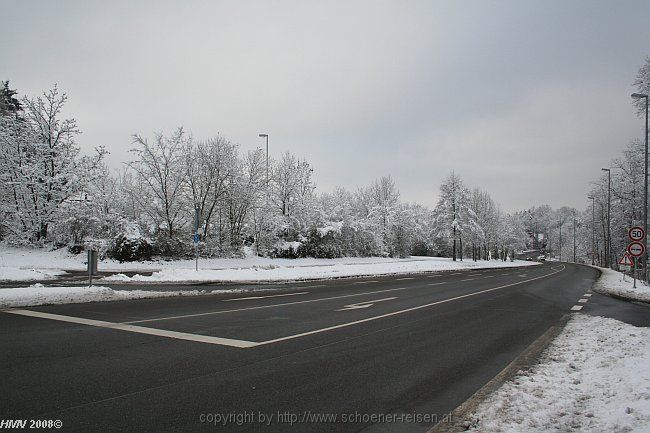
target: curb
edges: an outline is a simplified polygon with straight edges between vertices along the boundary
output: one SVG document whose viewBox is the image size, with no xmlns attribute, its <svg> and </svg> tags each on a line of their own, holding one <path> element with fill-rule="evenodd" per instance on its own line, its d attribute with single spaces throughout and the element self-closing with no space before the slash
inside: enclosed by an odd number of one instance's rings
<svg viewBox="0 0 650 433">
<path fill-rule="evenodd" d="M 549 345 L 562 331 L 570 319 L 570 314 L 565 314 L 559 321 L 557 325 L 552 326 L 532 343 L 527 348 L 485 385 L 477 391 L 470 397 L 451 412 L 450 422 L 442 422 L 434 426 L 426 433 L 456 433 L 468 430 L 474 420 L 469 417 L 475 412 L 479 404 L 483 402 L 488 396 L 517 374 L 520 370 L 527 370 L 537 363 L 539 358 L 542 353 Z"/>
<path fill-rule="evenodd" d="M 650 302 L 648 301 L 632 297 L 627 297 L 623 295 L 601 291 L 597 289 L 592 289 L 592 291 L 601 295 L 611 297 L 611 298 L 623 301 L 628 302 L 634 303 L 650 307 Z"/>
<path fill-rule="evenodd" d="M 610 292 L 605 288 L 601 289 L 598 285 L 600 278 L 603 274 L 603 271 L 599 267 L 592 265 L 587 265 L 599 271 L 600 272 L 600 276 L 595 282 L 592 288 L 592 291 L 599 294 L 604 296 L 608 296 L 614 299 L 638 304 L 646 306 L 650 306 L 650 301 L 643 299 L 638 298 L 633 295 L 627 296 L 623 294 Z"/>
</svg>

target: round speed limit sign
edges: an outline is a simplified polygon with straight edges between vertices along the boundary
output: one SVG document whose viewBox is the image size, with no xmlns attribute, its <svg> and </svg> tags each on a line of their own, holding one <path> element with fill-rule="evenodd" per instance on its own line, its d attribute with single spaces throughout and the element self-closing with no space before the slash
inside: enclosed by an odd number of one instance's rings
<svg viewBox="0 0 650 433">
<path fill-rule="evenodd" d="M 630 228 L 628 233 L 630 240 L 635 241 L 640 241 L 644 239 L 645 237 L 645 231 L 642 227 L 636 226 L 631 228 Z"/>
</svg>

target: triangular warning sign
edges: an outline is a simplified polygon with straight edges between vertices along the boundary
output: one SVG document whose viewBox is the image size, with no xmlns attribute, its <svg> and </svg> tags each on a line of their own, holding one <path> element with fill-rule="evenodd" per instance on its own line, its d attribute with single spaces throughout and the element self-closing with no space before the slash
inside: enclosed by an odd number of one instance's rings
<svg viewBox="0 0 650 433">
<path fill-rule="evenodd" d="M 626 252 L 623 256 L 618 262 L 619 265 L 629 266 L 633 266 L 634 263 L 633 262 L 631 257 L 629 253 Z"/>
</svg>

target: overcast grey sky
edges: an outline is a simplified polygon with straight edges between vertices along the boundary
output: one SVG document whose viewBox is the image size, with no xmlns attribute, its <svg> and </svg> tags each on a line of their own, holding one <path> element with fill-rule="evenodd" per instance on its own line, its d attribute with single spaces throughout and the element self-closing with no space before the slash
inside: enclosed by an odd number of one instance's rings
<svg viewBox="0 0 650 433">
<path fill-rule="evenodd" d="M 650 1 L 635 1 L 213 1 L 2 1 L 0 75 L 23 95 L 35 95 L 57 83 L 71 98 L 65 113 L 76 118 L 83 132 L 78 141 L 85 151 L 103 143 L 111 153 L 109 163 L 115 167 L 127 160 L 133 132 L 150 136 L 156 131 L 169 132 L 181 124 L 199 139 L 220 132 L 247 150 L 263 144 L 257 133 L 268 132 L 272 157 L 288 149 L 312 163 L 319 191 L 327 191 L 339 184 L 353 189 L 387 173 L 393 175 L 404 199 L 433 207 L 441 180 L 453 169 L 470 185 L 486 189 L 507 211 L 545 203 L 583 207 L 589 184 L 630 139 L 642 137 L 642 126 L 630 102 L 631 83 L 650 50 Z"/>
</svg>

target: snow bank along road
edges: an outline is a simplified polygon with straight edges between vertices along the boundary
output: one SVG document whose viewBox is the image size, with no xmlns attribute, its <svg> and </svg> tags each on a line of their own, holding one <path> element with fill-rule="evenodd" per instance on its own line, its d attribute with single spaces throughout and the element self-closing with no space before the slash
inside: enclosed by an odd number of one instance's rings
<svg viewBox="0 0 650 433">
<path fill-rule="evenodd" d="M 576 304 L 588 310 L 589 304 L 578 301 L 599 275 L 593 268 L 549 262 L 543 266 L 282 284 L 267 292 L 34 307 L 0 312 L 0 374 L 3 379 L 3 391 L 0 395 L 0 419 L 61 420 L 61 431 L 254 431 L 425 432 L 494 376 Z"/>
</svg>

